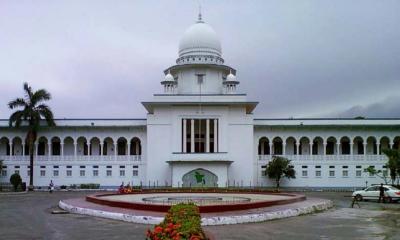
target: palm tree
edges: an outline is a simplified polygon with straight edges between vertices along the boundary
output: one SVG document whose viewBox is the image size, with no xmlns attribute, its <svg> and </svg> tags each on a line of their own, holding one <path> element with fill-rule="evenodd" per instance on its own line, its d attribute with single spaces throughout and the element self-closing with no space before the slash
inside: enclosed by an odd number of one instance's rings
<svg viewBox="0 0 400 240">
<path fill-rule="evenodd" d="M 8 103 L 9 108 L 12 109 L 18 108 L 21 109 L 16 111 L 9 117 L 9 123 L 10 127 L 13 127 L 26 129 L 27 133 L 26 137 L 26 141 L 28 145 L 30 158 L 30 171 L 29 190 L 33 190 L 33 176 L 34 168 L 33 170 L 34 152 L 34 144 L 36 141 L 38 132 L 43 125 L 47 124 L 47 126 L 55 126 L 55 124 L 52 111 L 48 105 L 44 104 L 44 102 L 50 100 L 52 95 L 44 89 L 40 89 L 34 92 L 32 89 L 28 84 L 29 83 L 24 83 L 23 87 L 25 94 L 25 98 L 18 98 Z"/>
</svg>

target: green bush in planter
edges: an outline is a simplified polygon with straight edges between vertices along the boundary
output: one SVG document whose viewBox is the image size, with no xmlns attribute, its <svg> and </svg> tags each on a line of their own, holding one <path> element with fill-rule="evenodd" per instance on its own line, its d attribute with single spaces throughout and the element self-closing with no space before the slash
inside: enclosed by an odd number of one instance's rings
<svg viewBox="0 0 400 240">
<path fill-rule="evenodd" d="M 22 180 L 19 174 L 17 173 L 13 173 L 15 174 L 11 175 L 10 180 L 10 182 L 13 186 L 15 191 L 17 191 L 18 186 L 22 184 Z"/>
</svg>

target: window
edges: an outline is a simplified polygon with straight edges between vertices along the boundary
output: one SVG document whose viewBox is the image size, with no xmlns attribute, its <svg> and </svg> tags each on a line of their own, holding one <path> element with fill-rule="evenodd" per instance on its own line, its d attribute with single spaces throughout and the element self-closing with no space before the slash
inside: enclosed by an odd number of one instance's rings
<svg viewBox="0 0 400 240">
<path fill-rule="evenodd" d="M 137 170 L 133 170 L 132 174 L 134 175 L 132 176 L 138 176 L 138 170 L 136 169 Z"/>
<path fill-rule="evenodd" d="M 27 170 L 27 176 L 30 176 L 30 170 Z"/>
<path fill-rule="evenodd" d="M 124 177 L 125 175 L 125 170 L 120 170 L 120 177 Z"/>
<path fill-rule="evenodd" d="M 46 171 L 44 170 L 40 170 L 40 175 L 41 177 L 45 177 L 46 173 Z"/>
<path fill-rule="evenodd" d="M 1 177 L 6 177 L 7 175 L 7 170 L 4 170 L 4 168 L 1 172 Z"/>
<path fill-rule="evenodd" d="M 193 152 L 197 153 L 212 152 L 218 152 L 218 119 L 182 119 L 182 152 L 188 153 Z"/>
<path fill-rule="evenodd" d="M 302 173 L 302 177 L 307 177 L 308 176 L 308 172 L 305 170 L 303 170 Z"/>
<path fill-rule="evenodd" d="M 112 170 L 107 170 L 106 172 L 106 176 L 109 177 L 113 176 L 112 175 Z"/>
<path fill-rule="evenodd" d="M 362 173 L 362 171 L 360 170 L 356 170 L 356 177 L 361 177 Z"/>
<path fill-rule="evenodd" d="M 59 175 L 59 171 L 57 170 L 53 170 L 53 175 L 54 177 L 58 177 Z"/>
<path fill-rule="evenodd" d="M 318 169 L 315 173 L 316 178 L 317 177 L 321 177 L 321 171 L 319 170 Z"/>
<path fill-rule="evenodd" d="M 80 170 L 80 177 L 85 177 L 85 170 Z"/>
<path fill-rule="evenodd" d="M 93 175 L 94 177 L 98 177 L 98 170 L 96 169 L 94 170 L 93 171 Z"/>
<path fill-rule="evenodd" d="M 67 170 L 66 172 L 66 176 L 69 177 L 73 176 L 72 175 L 72 170 Z"/>
<path fill-rule="evenodd" d="M 19 170 L 15 170 L 15 174 L 18 174 L 19 176 Z"/>
<path fill-rule="evenodd" d="M 348 170 L 343 170 L 342 173 L 343 178 L 344 177 L 348 177 Z"/>
<path fill-rule="evenodd" d="M 335 177 L 335 171 L 331 171 L 333 170 L 329 171 L 329 177 Z"/>
</svg>

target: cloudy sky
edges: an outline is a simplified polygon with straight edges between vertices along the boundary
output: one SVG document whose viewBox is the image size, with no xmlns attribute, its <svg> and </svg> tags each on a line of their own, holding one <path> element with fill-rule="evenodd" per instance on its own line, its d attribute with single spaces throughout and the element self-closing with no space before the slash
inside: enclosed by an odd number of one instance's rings
<svg viewBox="0 0 400 240">
<path fill-rule="evenodd" d="M 400 117 L 400 1 L 369 1 L 365 0 L 311 1 L 300 0 L 284 1 L 250 0 L 246 1 L 220 0 L 201 0 L 204 20 L 214 28 L 221 39 L 225 63 L 237 69 L 237 77 L 241 82 L 239 90 L 248 94 L 249 99 L 260 102 L 255 113 L 257 117 L 352 117 L 361 115 L 369 117 Z M 146 113 L 140 102 L 151 99 L 151 95 L 163 91 L 159 83 L 163 78 L 163 70 L 174 63 L 177 56 L 178 42 L 183 33 L 196 19 L 199 1 L 180 0 L 156 1 L 25 1 L 1 0 L 0 5 L 0 118 L 8 118 L 10 114 L 6 104 L 12 99 L 22 95 L 22 83 L 27 81 L 35 88 L 47 88 L 54 96 L 50 104 L 57 118 L 143 118 Z"/>
</svg>

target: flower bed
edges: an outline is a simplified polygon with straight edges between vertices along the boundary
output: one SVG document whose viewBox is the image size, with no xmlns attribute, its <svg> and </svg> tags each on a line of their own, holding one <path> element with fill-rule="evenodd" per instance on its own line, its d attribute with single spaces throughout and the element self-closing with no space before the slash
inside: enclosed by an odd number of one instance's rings
<svg viewBox="0 0 400 240">
<path fill-rule="evenodd" d="M 203 240 L 208 239 L 205 235 L 201 227 L 201 218 L 199 213 L 199 209 L 193 202 L 188 204 L 179 204 L 172 206 L 166 215 L 163 222 L 159 224 L 154 227 L 153 231 L 149 230 L 147 232 L 147 240 Z"/>
</svg>

